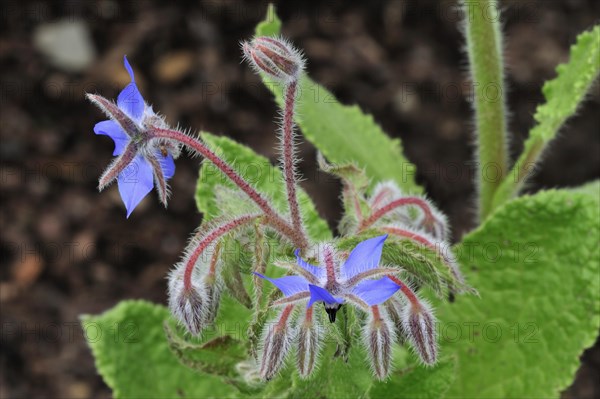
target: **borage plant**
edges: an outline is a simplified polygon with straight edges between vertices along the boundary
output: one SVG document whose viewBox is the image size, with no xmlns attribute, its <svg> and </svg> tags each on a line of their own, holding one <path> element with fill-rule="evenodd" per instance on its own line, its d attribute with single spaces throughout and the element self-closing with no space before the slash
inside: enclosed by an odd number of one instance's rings
<svg viewBox="0 0 600 399">
<path fill-rule="evenodd" d="M 169 309 L 141 301 L 126 301 L 104 315 L 83 317 L 84 329 L 95 323 L 111 333 L 90 342 L 98 367 L 116 397 L 237 397 L 242 396 L 339 397 L 554 396 L 570 382 L 581 350 L 592 343 L 598 328 L 598 282 L 591 278 L 597 271 L 598 197 L 590 194 L 598 185 L 575 190 L 553 190 L 515 199 L 531 168 L 567 117 L 575 111 L 598 74 L 599 26 L 581 35 L 572 50 L 569 63 L 560 67 L 558 77 L 544 86 L 547 103 L 540 106 L 522 156 L 510 170 L 506 152 L 506 114 L 504 101 L 487 101 L 482 90 L 475 90 L 475 116 L 481 165 L 495 164 L 503 173 L 497 182 L 478 177 L 480 227 L 451 249 L 450 229 L 445 217 L 414 182 L 397 142 L 392 141 L 360 110 L 334 102 L 310 101 L 302 95 L 317 87 L 303 72 L 305 59 L 288 41 L 277 36 L 281 25 L 270 7 L 269 20 L 258 25 L 256 38 L 242 44 L 244 58 L 267 82 L 281 106 L 279 170 L 247 148 L 228 139 L 205 133 L 198 137 L 170 127 L 142 98 L 127 58 L 124 62 L 132 81 L 113 102 L 93 93 L 88 96 L 110 119 L 96 124 L 94 132 L 113 138 L 116 158 L 100 179 L 100 191 L 116 179 L 128 216 L 154 187 L 162 203 L 167 204 L 169 193 L 167 182 L 175 172 L 174 162 L 183 148 L 203 158 L 196 199 L 204 220 L 168 277 Z M 319 167 L 341 180 L 344 213 L 334 237 L 298 184 L 295 121 L 307 139 L 319 149 Z M 481 89 L 491 82 L 502 87 L 501 43 L 497 21 L 486 18 L 495 2 L 465 2 L 467 44 L 473 78 Z M 247 165 L 259 166 L 262 173 L 251 182 L 241 173 Z M 491 243 L 499 247 L 499 255 L 491 261 L 486 250 Z M 522 256 L 528 245 L 535 250 L 535 257 Z M 468 270 L 469 286 L 458 265 Z"/>
</svg>

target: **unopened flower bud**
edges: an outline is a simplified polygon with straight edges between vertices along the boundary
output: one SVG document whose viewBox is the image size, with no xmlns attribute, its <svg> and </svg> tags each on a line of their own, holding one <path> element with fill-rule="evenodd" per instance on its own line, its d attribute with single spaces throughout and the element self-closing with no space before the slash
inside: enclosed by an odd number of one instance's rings
<svg viewBox="0 0 600 399">
<path fill-rule="evenodd" d="M 194 281 L 190 287 L 186 288 L 183 282 L 184 269 L 180 263 L 169 275 L 168 289 L 169 299 L 169 307 L 174 317 L 185 326 L 189 333 L 195 336 L 199 335 L 206 324 L 206 306 L 208 299 L 206 295 L 206 291 L 202 285 Z"/>
<path fill-rule="evenodd" d="M 397 338 L 399 344 L 404 344 L 405 339 L 402 323 L 402 317 L 406 304 L 396 298 L 392 297 L 387 301 L 385 303 L 385 308 L 390 319 L 393 324 L 394 328 Z"/>
<path fill-rule="evenodd" d="M 271 77 L 286 83 L 290 83 L 297 80 L 304 66 L 304 61 L 300 52 L 292 46 L 286 40 L 263 36 L 254 38 L 251 42 L 242 42 L 242 47 L 245 57 L 257 72 L 263 72 L 267 74 Z"/>
<path fill-rule="evenodd" d="M 415 223 L 415 227 L 423 230 L 431 235 L 437 241 L 449 241 L 450 236 L 448 224 L 446 216 L 440 211 L 429 201 L 427 201 L 431 214 L 429 215 L 425 215 Z"/>
<path fill-rule="evenodd" d="M 435 326 L 436 321 L 430 306 L 428 303 L 421 301 L 417 304 L 412 304 L 405 307 L 402 319 L 404 330 L 412 345 L 423 362 L 427 365 L 432 365 L 436 363 L 437 359 L 437 334 Z"/>
<path fill-rule="evenodd" d="M 315 322 L 313 314 L 313 307 L 309 307 L 306 311 L 305 318 L 299 329 L 297 341 L 298 342 L 297 365 L 301 377 L 308 378 L 315 368 L 315 367 L 321 346 L 321 333 L 319 324 Z"/>
<path fill-rule="evenodd" d="M 386 314 L 382 314 L 381 310 L 377 306 L 373 306 L 371 315 L 363 331 L 363 339 L 367 349 L 372 369 L 376 377 L 380 380 L 384 380 L 389 375 L 391 370 L 392 350 L 392 346 L 396 338 L 393 327 Z"/>
<path fill-rule="evenodd" d="M 294 305 L 287 305 L 281 312 L 275 323 L 266 328 L 265 333 L 260 363 L 260 374 L 262 379 L 267 380 L 272 379 L 282 366 L 290 347 L 290 343 L 292 338 L 292 330 L 289 324 L 289 317 Z"/>
<path fill-rule="evenodd" d="M 220 283 L 216 281 L 216 277 L 213 275 L 207 275 L 204 279 L 204 285 L 206 288 L 206 294 L 207 302 L 205 307 L 206 309 L 204 322 L 208 325 L 213 323 L 217 315 L 219 307 L 221 294 L 221 287 Z"/>
</svg>

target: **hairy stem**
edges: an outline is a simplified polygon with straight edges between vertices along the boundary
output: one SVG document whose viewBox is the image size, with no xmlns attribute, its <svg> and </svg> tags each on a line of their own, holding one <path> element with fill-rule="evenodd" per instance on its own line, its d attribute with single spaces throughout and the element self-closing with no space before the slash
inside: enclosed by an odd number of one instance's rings
<svg viewBox="0 0 600 399">
<path fill-rule="evenodd" d="M 326 269 L 327 282 L 326 283 L 326 289 L 331 289 L 335 286 L 337 281 L 333 256 L 331 249 L 327 246 L 323 247 L 324 255 L 324 261 Z"/>
<path fill-rule="evenodd" d="M 286 88 L 283 114 L 282 135 L 282 161 L 283 173 L 286 186 L 287 199 L 289 206 L 292 223 L 295 230 L 304 237 L 306 235 L 302 221 L 297 196 L 297 174 L 295 160 L 294 124 L 293 119 L 297 88 L 297 81 L 292 81 Z"/>
<path fill-rule="evenodd" d="M 183 144 L 202 155 L 210 161 L 250 198 L 264 213 L 266 217 L 266 222 L 272 227 L 288 238 L 297 246 L 302 249 L 308 248 L 308 242 L 306 238 L 290 225 L 290 223 L 283 218 L 255 188 L 234 170 L 231 166 L 198 140 L 178 131 L 167 129 L 153 128 L 151 131 L 155 138 L 161 138 L 174 140 Z"/>
<path fill-rule="evenodd" d="M 419 207 L 423 212 L 426 219 L 430 220 L 434 218 L 432 211 L 426 201 L 417 197 L 405 197 L 390 202 L 390 203 L 376 210 L 366 219 L 359 225 L 359 232 L 367 228 L 373 224 L 378 220 L 390 212 L 400 207 L 412 205 Z"/>
<path fill-rule="evenodd" d="M 475 118 L 478 140 L 478 159 L 479 217 L 481 221 L 491 213 L 494 194 L 506 175 L 508 162 L 507 149 L 507 128 L 505 104 L 505 88 L 503 75 L 502 45 L 499 24 L 499 11 L 495 0 L 465 0 L 463 4 L 466 26 L 465 30 L 468 54 L 474 88 L 474 98 Z"/>
<path fill-rule="evenodd" d="M 191 279 L 194 268 L 199 257 L 209 245 L 210 245 L 218 239 L 234 229 L 245 225 L 257 219 L 260 215 L 243 215 L 211 230 L 202 238 L 188 259 L 186 263 L 184 274 L 184 288 L 187 292 L 190 290 L 192 283 Z"/>
<path fill-rule="evenodd" d="M 282 330 L 286 327 L 287 321 L 291 313 L 295 306 L 295 304 L 288 304 L 284 309 L 281 314 L 280 318 L 275 326 L 275 330 L 277 331 L 281 331 Z"/>
<path fill-rule="evenodd" d="M 392 275 L 388 275 L 387 277 L 395 283 L 399 285 L 400 286 L 400 290 L 403 294 L 414 307 L 419 308 L 421 307 L 420 301 L 418 299 L 416 295 L 403 281 Z"/>
<path fill-rule="evenodd" d="M 437 252 L 439 252 L 435 244 L 425 237 L 412 231 L 392 226 L 387 226 L 380 229 L 388 233 L 396 236 L 410 239 L 419 243 Z"/>
</svg>

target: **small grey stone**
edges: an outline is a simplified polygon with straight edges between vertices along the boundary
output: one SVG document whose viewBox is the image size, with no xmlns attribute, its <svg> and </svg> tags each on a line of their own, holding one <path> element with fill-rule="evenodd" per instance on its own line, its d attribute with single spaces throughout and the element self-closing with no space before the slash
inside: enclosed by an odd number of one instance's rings
<svg viewBox="0 0 600 399">
<path fill-rule="evenodd" d="M 67 72 L 79 72 L 85 69 L 92 64 L 96 57 L 96 51 L 89 32 L 88 26 L 84 22 L 76 20 L 61 20 L 54 22 L 41 24 L 37 26 L 33 34 L 33 42 L 36 48 L 47 57 L 50 63 L 56 67 Z"/>
</svg>

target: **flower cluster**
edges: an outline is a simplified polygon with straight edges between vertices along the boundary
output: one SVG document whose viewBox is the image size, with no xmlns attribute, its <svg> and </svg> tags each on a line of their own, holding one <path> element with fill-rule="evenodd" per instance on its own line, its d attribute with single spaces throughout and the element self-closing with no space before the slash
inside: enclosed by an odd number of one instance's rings
<svg viewBox="0 0 600 399">
<path fill-rule="evenodd" d="M 118 96 L 116 104 L 98 95 L 88 93 L 88 98 L 110 118 L 95 125 L 94 133 L 109 136 L 114 141 L 116 158 L 99 180 L 100 191 L 116 179 L 128 215 L 154 187 L 165 206 L 169 193 L 167 182 L 175 173 L 174 161 L 183 147 L 203 157 L 223 173 L 238 189 L 235 194 L 243 193 L 255 206 L 256 212 L 239 214 L 234 211 L 208 222 L 204 222 L 190 241 L 181 261 L 174 267 L 168 278 L 169 307 L 175 317 L 191 335 L 197 336 L 216 319 L 222 291 L 232 288 L 223 283 L 223 263 L 220 248 L 227 238 L 257 242 L 269 232 L 279 240 L 274 249 L 282 260 L 273 264 L 285 268 L 288 274 L 282 277 L 268 277 L 267 260 L 256 243 L 252 267 L 255 289 L 253 325 L 262 330 L 262 343 L 259 355 L 252 347 L 249 354 L 258 360 L 258 373 L 263 380 L 270 380 L 280 371 L 292 349 L 296 351 L 297 372 L 304 378 L 311 376 L 318 365 L 324 343 L 325 317 L 334 324 L 342 306 L 352 306 L 361 316 L 362 338 L 375 378 L 385 379 L 392 370 L 392 346 L 407 340 L 425 365 L 432 365 L 437 359 L 435 320 L 431 307 L 417 296 L 416 289 L 404 282 L 402 265 L 382 264 L 382 255 L 387 238 L 407 239 L 438 252 L 458 282 L 463 281 L 452 253 L 440 252 L 438 244 L 448 242 L 448 227 L 444 215 L 424 198 L 404 195 L 394 183 L 380 183 L 368 196 L 366 179 L 356 166 L 334 168 L 320 160 L 322 168 L 341 177 L 346 214 L 340 227 L 343 238 L 361 237 L 359 243 L 349 253 L 339 249 L 340 240 L 329 242 L 314 242 L 309 239 L 298 201 L 298 175 L 296 167 L 294 120 L 299 80 L 304 67 L 304 61 L 299 51 L 280 38 L 259 37 L 241 45 L 245 56 L 254 69 L 280 82 L 285 89 L 279 138 L 281 143 L 280 156 L 287 206 L 284 212 L 199 139 L 169 126 L 143 99 L 136 84 L 133 71 L 125 57 L 124 64 L 132 80 Z M 263 279 L 276 287 L 265 302 L 262 290 Z M 276 312 L 271 324 L 259 323 L 260 317 Z M 287 249 L 296 248 L 294 261 Z"/>
</svg>

